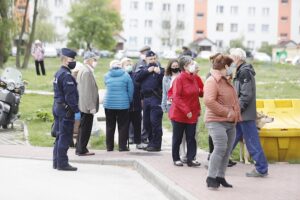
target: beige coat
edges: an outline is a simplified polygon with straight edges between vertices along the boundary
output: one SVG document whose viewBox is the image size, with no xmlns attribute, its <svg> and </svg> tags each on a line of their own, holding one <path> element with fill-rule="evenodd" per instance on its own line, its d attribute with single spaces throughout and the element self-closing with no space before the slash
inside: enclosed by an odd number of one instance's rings
<svg viewBox="0 0 300 200">
<path fill-rule="evenodd" d="M 98 89 L 93 73 L 92 69 L 90 69 L 90 67 L 86 65 L 84 65 L 79 71 L 77 75 L 77 83 L 78 83 L 77 87 L 79 95 L 79 108 L 81 112 L 91 114 L 95 114 L 91 112 L 95 111 L 98 112 L 99 108 L 99 98 Z"/>
</svg>

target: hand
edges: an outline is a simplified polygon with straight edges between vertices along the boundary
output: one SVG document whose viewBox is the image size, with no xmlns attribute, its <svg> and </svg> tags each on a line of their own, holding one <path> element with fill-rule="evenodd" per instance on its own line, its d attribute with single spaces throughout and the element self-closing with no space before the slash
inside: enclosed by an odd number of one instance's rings
<svg viewBox="0 0 300 200">
<path fill-rule="evenodd" d="M 148 68 L 148 72 L 150 72 L 150 73 L 154 71 L 154 67 L 152 66 Z"/>
<path fill-rule="evenodd" d="M 91 115 L 92 114 L 95 114 L 96 113 L 96 109 L 94 109 L 90 110 Z"/>
<path fill-rule="evenodd" d="M 155 73 L 160 74 L 160 68 L 159 67 L 155 67 L 154 70 Z"/>
<path fill-rule="evenodd" d="M 189 119 L 192 118 L 192 112 L 189 112 L 187 115 L 188 120 Z"/>
<path fill-rule="evenodd" d="M 227 118 L 231 119 L 232 118 L 236 115 L 235 114 L 233 110 L 230 110 L 227 116 Z"/>
</svg>

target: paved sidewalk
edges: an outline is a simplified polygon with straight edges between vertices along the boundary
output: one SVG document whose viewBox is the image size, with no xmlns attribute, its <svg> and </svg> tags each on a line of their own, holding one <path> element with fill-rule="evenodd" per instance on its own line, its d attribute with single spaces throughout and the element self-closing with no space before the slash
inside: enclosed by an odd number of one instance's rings
<svg viewBox="0 0 300 200">
<path fill-rule="evenodd" d="M 293 165 L 284 163 L 276 164 L 270 164 L 269 175 L 267 178 L 249 178 L 245 177 L 245 172 L 250 171 L 253 167 L 250 165 L 238 164 L 238 165 L 227 170 L 227 180 L 235 187 L 232 189 L 220 188 L 219 191 L 211 191 L 206 188 L 205 180 L 207 175 L 207 170 L 202 166 L 198 168 L 190 168 L 186 166 L 182 167 L 175 167 L 172 162 L 170 153 L 164 152 L 152 153 L 141 151 L 123 152 L 121 153 L 116 151 L 112 152 L 100 151 L 96 151 L 96 156 L 84 157 L 75 156 L 74 148 L 69 151 L 70 160 L 73 162 L 88 163 L 101 163 L 106 160 L 122 160 L 127 159 L 140 160 L 146 163 L 158 172 L 161 176 L 165 177 L 198 199 L 210 200 L 219 199 L 242 200 L 254 199 L 257 200 L 300 200 L 300 164 L 295 164 Z M 51 160 L 52 156 L 52 148 L 46 148 L 27 146 L 0 145 L 0 157 L 13 157 L 49 160 L 48 167 L 51 168 L 52 164 Z M 202 152 L 199 152 L 199 160 L 204 164 L 206 158 L 206 154 Z M 80 173 L 80 167 L 79 171 L 74 173 Z"/>
</svg>

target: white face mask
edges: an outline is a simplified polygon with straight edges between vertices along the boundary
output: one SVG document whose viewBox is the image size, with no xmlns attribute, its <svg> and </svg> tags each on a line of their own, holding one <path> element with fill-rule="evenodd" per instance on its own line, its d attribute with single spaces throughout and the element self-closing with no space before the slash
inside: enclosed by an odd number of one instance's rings
<svg viewBox="0 0 300 200">
<path fill-rule="evenodd" d="M 97 62 L 95 60 L 92 64 L 92 67 L 95 68 L 97 64 Z"/>
<path fill-rule="evenodd" d="M 126 66 L 125 67 L 125 71 L 127 72 L 131 72 L 133 67 L 130 65 Z"/>
<path fill-rule="evenodd" d="M 196 69 L 196 67 L 193 63 L 192 65 L 189 65 L 188 69 L 190 73 L 194 73 Z"/>
</svg>

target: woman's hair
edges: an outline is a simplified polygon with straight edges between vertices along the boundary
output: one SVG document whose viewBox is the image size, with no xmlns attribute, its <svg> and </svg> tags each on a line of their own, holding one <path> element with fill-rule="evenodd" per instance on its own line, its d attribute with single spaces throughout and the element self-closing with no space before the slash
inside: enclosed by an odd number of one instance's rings
<svg viewBox="0 0 300 200">
<path fill-rule="evenodd" d="M 178 60 L 176 59 L 170 59 L 167 65 L 165 73 L 166 76 L 171 76 L 172 74 L 171 69 L 171 65 L 172 67 L 173 63 L 177 62 L 178 64 Z"/>
<path fill-rule="evenodd" d="M 247 60 L 246 59 L 246 53 L 243 49 L 239 48 L 234 48 L 230 49 L 230 55 L 238 58 L 243 61 Z"/>
<path fill-rule="evenodd" d="M 130 58 L 126 57 L 122 59 L 121 62 L 121 66 L 124 67 L 124 64 L 127 62 L 132 62 L 132 60 Z"/>
<path fill-rule="evenodd" d="M 209 57 L 210 62 L 213 63 L 214 59 L 219 55 L 222 53 L 217 53 Z"/>
<path fill-rule="evenodd" d="M 210 57 L 210 59 L 212 62 L 212 68 L 217 70 L 221 70 L 225 68 L 226 65 L 229 66 L 232 64 L 233 61 L 234 60 L 227 55 L 219 54 L 217 55 L 213 55 L 215 56 Z"/>
<path fill-rule="evenodd" d="M 115 67 L 121 67 L 120 61 L 118 60 L 112 60 L 110 63 L 110 69 L 114 68 Z"/>
<path fill-rule="evenodd" d="M 188 56 L 181 56 L 179 59 L 179 67 L 181 71 L 185 71 L 184 66 L 187 66 L 185 65 L 192 63 L 190 62 L 194 62 L 193 61 L 192 57 Z"/>
</svg>

